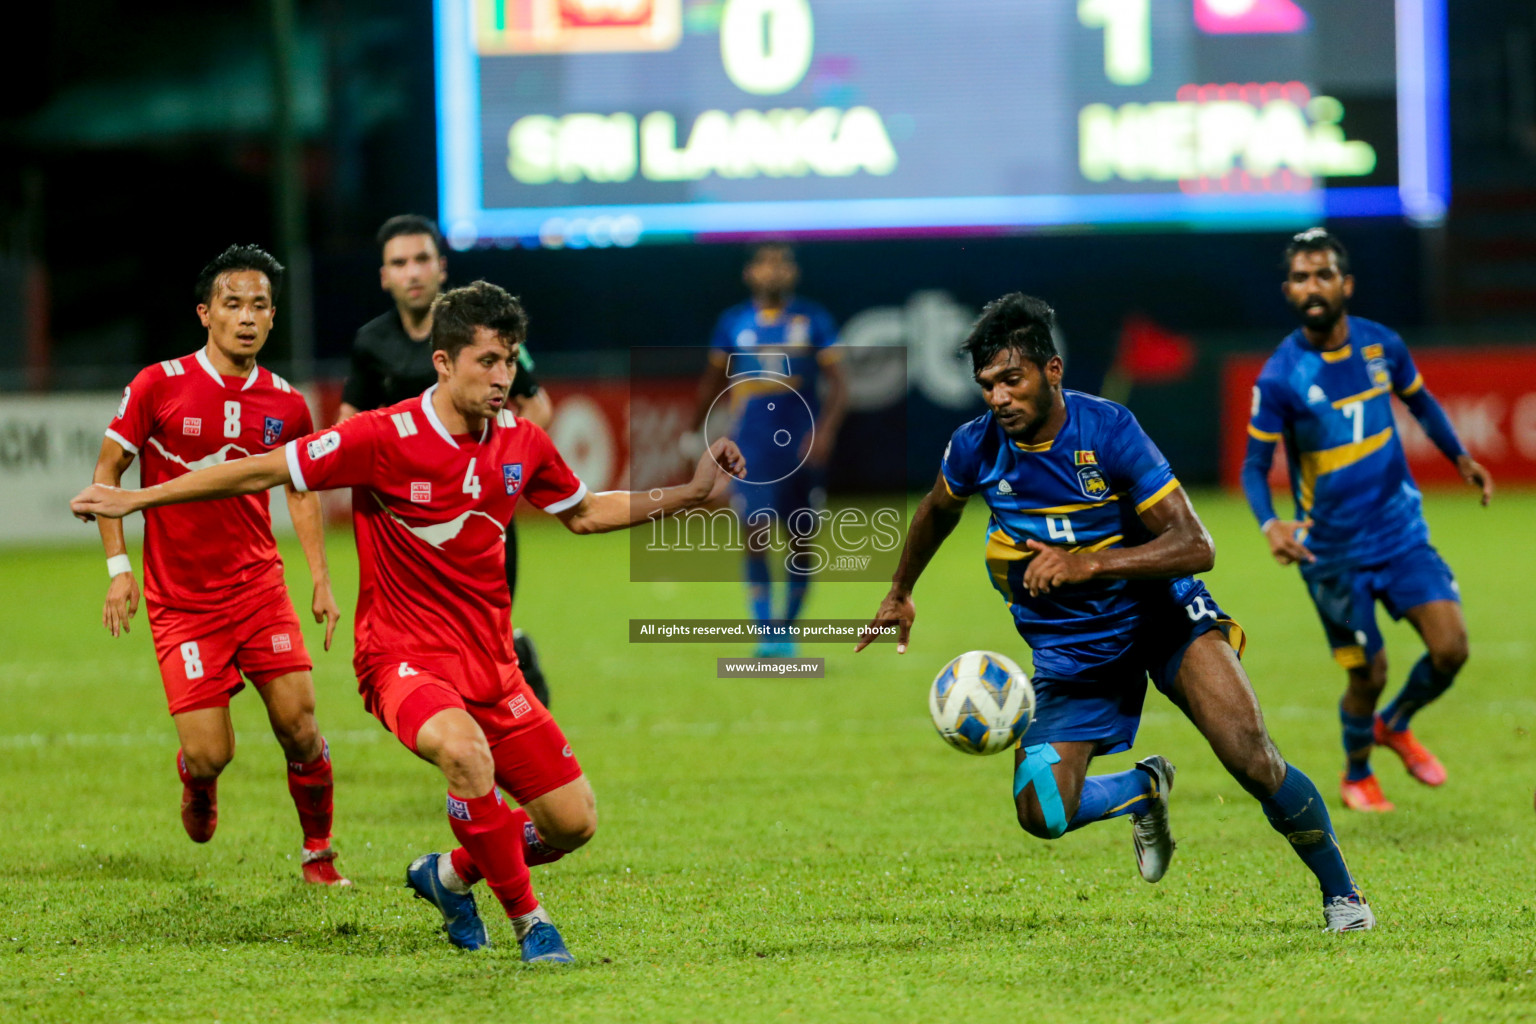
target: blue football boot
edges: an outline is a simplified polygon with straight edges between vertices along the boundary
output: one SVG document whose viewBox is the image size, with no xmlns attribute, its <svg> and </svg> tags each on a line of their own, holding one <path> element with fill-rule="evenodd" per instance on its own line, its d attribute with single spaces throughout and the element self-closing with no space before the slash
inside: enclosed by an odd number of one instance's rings
<svg viewBox="0 0 1536 1024">
<path fill-rule="evenodd" d="M 530 963 L 573 963 L 574 959 L 553 923 L 538 920 L 520 941 L 522 961 Z"/>
<path fill-rule="evenodd" d="M 487 930 L 478 913 L 475 899 L 472 893 L 460 895 L 449 890 L 442 885 L 438 873 L 439 853 L 431 853 L 418 858 L 408 868 L 406 882 L 417 898 L 424 899 L 439 909 L 444 919 L 443 928 L 452 944 L 465 950 L 476 950 L 489 945 Z"/>
</svg>

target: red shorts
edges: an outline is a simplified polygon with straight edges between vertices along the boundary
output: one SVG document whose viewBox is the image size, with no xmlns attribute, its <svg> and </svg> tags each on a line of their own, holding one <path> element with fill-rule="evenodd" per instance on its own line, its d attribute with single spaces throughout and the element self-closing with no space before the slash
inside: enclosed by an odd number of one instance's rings
<svg viewBox="0 0 1536 1024">
<path fill-rule="evenodd" d="M 200 611 L 177 610 L 146 601 L 146 609 L 170 711 L 173 715 L 205 708 L 229 706 L 230 698 L 244 687 L 241 674 L 259 687 L 284 674 L 312 669 L 296 613 L 286 590 L 266 587 L 250 592 L 241 591 L 220 606 Z"/>
<path fill-rule="evenodd" d="M 494 705 L 466 701 L 449 681 L 402 658 L 379 658 L 358 667 L 359 687 L 368 710 L 413 753 L 417 753 L 416 738 L 423 724 L 444 709 L 464 709 L 483 730 L 494 757 L 497 784 L 523 805 L 579 778 L 583 771 L 555 720 L 528 687 L 519 669 L 512 669 L 505 679 L 504 697 Z"/>
</svg>

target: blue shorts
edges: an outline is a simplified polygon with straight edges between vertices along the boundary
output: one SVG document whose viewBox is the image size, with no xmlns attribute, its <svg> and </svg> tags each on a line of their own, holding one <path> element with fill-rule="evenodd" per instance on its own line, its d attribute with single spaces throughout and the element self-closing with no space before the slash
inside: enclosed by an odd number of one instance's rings
<svg viewBox="0 0 1536 1024">
<path fill-rule="evenodd" d="M 1150 593 L 1146 617 L 1125 652 L 1108 665 L 1093 669 L 1091 678 L 1036 677 L 1033 681 L 1036 693 L 1036 716 L 1024 739 L 1028 745 L 1070 741 L 1097 741 L 1095 756 L 1130 750 L 1139 727 L 1148 675 L 1161 693 L 1170 694 L 1188 646 L 1207 631 L 1219 630 L 1240 656 L 1246 639 L 1240 626 L 1225 615 L 1202 582 L 1178 581 Z"/>
<path fill-rule="evenodd" d="M 1335 659 L 1346 669 L 1365 667 L 1385 645 L 1376 623 L 1375 604 L 1379 599 L 1393 620 L 1400 620 L 1410 609 L 1432 601 L 1460 601 L 1459 590 L 1452 571 L 1431 544 L 1416 545 L 1384 564 L 1336 569 L 1304 566 L 1301 573 L 1323 625 Z"/>
<path fill-rule="evenodd" d="M 738 480 L 733 483 L 732 507 L 741 518 L 749 531 L 765 520 L 779 524 L 793 535 L 803 537 L 815 535 L 821 525 L 817 514 L 825 505 L 824 471 L 803 466 L 784 478 L 772 483 L 753 484 Z"/>
</svg>

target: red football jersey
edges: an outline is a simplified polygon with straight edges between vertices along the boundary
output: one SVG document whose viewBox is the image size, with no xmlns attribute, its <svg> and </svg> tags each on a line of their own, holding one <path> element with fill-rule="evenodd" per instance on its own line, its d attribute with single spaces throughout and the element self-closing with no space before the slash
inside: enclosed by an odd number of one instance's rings
<svg viewBox="0 0 1536 1024">
<path fill-rule="evenodd" d="M 251 455 L 263 454 L 313 430 L 310 413 L 304 397 L 282 378 L 258 366 L 245 378 L 219 375 L 203 349 L 194 354 L 147 367 L 125 389 L 120 407 L 105 434 L 140 459 L 142 484 L 149 487 L 195 470 Z M 283 569 L 272 533 L 267 493 L 146 509 L 144 553 L 145 598 L 171 608 L 202 610 L 221 600 L 229 589 L 260 583 L 282 585 Z"/>
<path fill-rule="evenodd" d="M 521 498 L 550 513 L 573 507 L 588 493 L 541 428 L 504 411 L 476 437 L 450 435 L 430 404 L 435 385 L 422 395 L 390 407 L 359 414 L 334 428 L 288 444 L 286 454 L 294 485 L 308 491 L 354 486 L 352 506 L 360 568 L 354 662 L 359 668 L 380 657 L 406 660 L 454 683 L 468 701 L 490 704 L 503 697 L 505 675 L 516 662 L 511 643 L 510 599 L 504 575 L 504 530 Z"/>
</svg>

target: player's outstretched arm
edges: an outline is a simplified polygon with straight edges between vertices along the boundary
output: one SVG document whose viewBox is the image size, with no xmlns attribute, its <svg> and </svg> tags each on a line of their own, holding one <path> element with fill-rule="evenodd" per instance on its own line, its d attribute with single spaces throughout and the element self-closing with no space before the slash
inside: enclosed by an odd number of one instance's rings
<svg viewBox="0 0 1536 1024">
<path fill-rule="evenodd" d="M 914 514 L 891 587 L 873 618 L 860 637 L 855 652 L 861 651 L 877 636 L 879 627 L 897 626 L 897 654 L 904 654 L 916 615 L 911 595 L 917 581 L 931 559 L 959 522 L 966 499 L 954 497 L 940 473 L 932 490 L 923 498 Z"/>
<path fill-rule="evenodd" d="M 326 625 L 324 649 L 329 651 L 341 612 L 332 592 L 324 543 L 323 511 L 318 493 L 298 491 L 290 482 L 285 491 L 291 518 L 306 559 L 312 579 L 312 612 L 316 623 L 324 621 Z"/>
<path fill-rule="evenodd" d="M 261 492 L 276 486 L 292 483 L 284 449 L 277 449 L 262 455 L 239 459 L 192 472 L 155 486 L 136 490 L 126 490 L 97 483 L 88 487 L 71 500 L 71 510 L 80 520 L 89 521 L 102 517 L 119 519 L 136 511 L 171 504 L 213 499 Z"/>
<path fill-rule="evenodd" d="M 1141 520 L 1153 534 L 1153 539 L 1144 544 L 1095 552 L 1071 552 L 1030 539 L 1026 545 L 1036 553 L 1025 570 L 1023 582 L 1032 596 L 1047 593 L 1059 586 L 1095 579 L 1166 579 L 1206 572 L 1215 565 L 1215 548 L 1211 537 L 1198 517 L 1182 487 L 1176 487 L 1163 498 L 1140 513 Z"/>
<path fill-rule="evenodd" d="M 641 492 L 613 491 L 589 494 L 573 507 L 556 515 L 572 533 L 585 534 L 608 532 L 633 526 L 657 516 L 703 504 L 727 484 L 728 479 L 745 477 L 746 463 L 735 443 L 727 439 L 716 440 L 700 459 L 693 478 L 687 484 Z"/>
<path fill-rule="evenodd" d="M 1405 405 L 1420 424 L 1436 447 L 1454 464 L 1464 481 L 1480 491 L 1481 505 L 1488 506 L 1494 490 L 1492 474 L 1471 457 L 1460 440 L 1442 407 L 1426 387 L 1420 384 L 1408 393 L 1400 396 Z"/>
<path fill-rule="evenodd" d="M 115 637 L 127 632 L 140 602 L 140 589 L 128 560 L 124 531 L 120 520 L 102 518 L 97 521 L 109 567 L 116 569 L 111 575 L 103 612 L 103 626 Z M 103 440 L 92 482 L 115 488 L 118 484 L 135 457 L 110 436 Z"/>
</svg>

